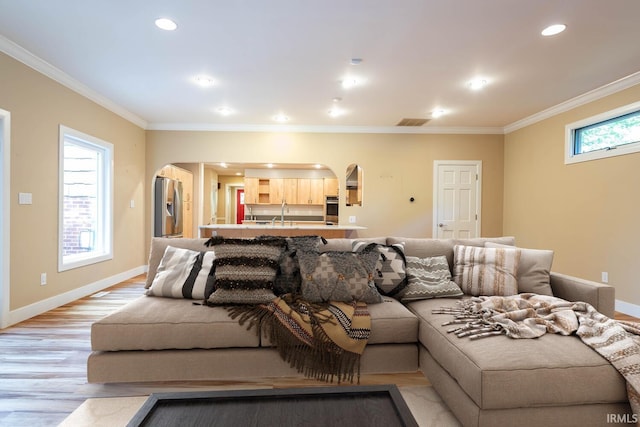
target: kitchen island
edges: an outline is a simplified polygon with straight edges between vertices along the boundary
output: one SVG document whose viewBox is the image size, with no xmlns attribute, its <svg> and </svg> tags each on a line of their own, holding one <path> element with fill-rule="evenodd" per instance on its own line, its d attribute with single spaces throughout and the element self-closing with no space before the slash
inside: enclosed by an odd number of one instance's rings
<svg viewBox="0 0 640 427">
<path fill-rule="evenodd" d="M 263 224 L 221 224 L 203 225 L 199 227 L 199 233 L 200 237 L 210 237 L 216 235 L 224 237 L 240 237 L 247 238 L 265 235 L 282 236 L 290 237 L 293 236 L 318 235 L 327 238 L 334 238 L 357 237 L 351 235 L 358 230 L 366 230 L 366 227 L 351 225 L 345 226 L 341 225 L 309 224 L 291 223 L 287 221 L 284 225 L 278 222 L 272 225 L 271 223 Z"/>
</svg>

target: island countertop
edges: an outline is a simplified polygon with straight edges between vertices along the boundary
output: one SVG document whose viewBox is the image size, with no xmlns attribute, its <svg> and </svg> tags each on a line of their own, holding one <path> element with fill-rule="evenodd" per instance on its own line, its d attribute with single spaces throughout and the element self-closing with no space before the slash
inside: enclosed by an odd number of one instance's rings
<svg viewBox="0 0 640 427">
<path fill-rule="evenodd" d="M 314 234 L 322 236 L 326 238 L 342 238 L 350 236 L 352 232 L 359 230 L 366 230 L 366 227 L 354 225 L 337 225 L 315 224 L 294 224 L 288 225 L 285 221 L 285 226 L 277 222 L 273 225 L 269 224 L 216 224 L 199 226 L 199 231 L 200 237 L 209 237 L 216 235 L 226 237 L 254 237 L 262 235 L 293 236 L 298 236 Z"/>
</svg>

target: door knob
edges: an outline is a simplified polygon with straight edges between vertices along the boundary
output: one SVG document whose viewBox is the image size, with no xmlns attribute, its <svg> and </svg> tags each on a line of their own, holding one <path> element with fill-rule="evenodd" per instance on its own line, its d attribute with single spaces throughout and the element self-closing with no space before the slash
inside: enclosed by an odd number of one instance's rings
<svg viewBox="0 0 640 427">
<path fill-rule="evenodd" d="M 438 226 L 441 228 L 445 227 L 447 225 L 443 223 L 439 223 Z"/>
</svg>

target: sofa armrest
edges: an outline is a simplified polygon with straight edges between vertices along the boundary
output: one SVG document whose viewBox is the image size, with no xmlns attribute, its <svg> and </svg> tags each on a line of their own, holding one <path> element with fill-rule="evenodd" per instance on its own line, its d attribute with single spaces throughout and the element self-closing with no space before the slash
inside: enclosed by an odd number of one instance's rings
<svg viewBox="0 0 640 427">
<path fill-rule="evenodd" d="M 589 303 L 601 313 L 608 317 L 613 318 L 615 310 L 615 287 L 583 279 L 558 273 L 551 272 L 550 279 L 553 295 L 560 298 L 570 301 L 579 301 Z"/>
</svg>

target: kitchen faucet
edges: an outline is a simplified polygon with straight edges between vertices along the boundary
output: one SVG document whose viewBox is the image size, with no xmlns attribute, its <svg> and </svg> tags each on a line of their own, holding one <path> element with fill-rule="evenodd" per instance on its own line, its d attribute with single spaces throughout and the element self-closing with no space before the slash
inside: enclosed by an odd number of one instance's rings
<svg viewBox="0 0 640 427">
<path fill-rule="evenodd" d="M 289 207 L 288 206 L 285 200 L 283 199 L 281 207 L 281 226 L 284 226 L 284 211 L 285 207 Z M 287 210 L 288 212 L 288 209 Z"/>
</svg>

